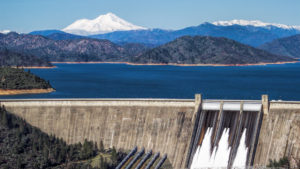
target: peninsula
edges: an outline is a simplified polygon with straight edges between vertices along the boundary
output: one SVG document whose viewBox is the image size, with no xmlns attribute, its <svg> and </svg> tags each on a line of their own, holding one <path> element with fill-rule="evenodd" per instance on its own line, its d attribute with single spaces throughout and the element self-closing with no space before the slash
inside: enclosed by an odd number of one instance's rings
<svg viewBox="0 0 300 169">
<path fill-rule="evenodd" d="M 55 91 L 55 89 L 50 85 L 49 81 L 45 81 L 45 80 L 33 74 L 29 71 L 27 72 L 23 70 L 25 69 L 19 69 L 7 67 L 0 67 L 0 95 L 6 95 L 27 94 L 48 93 Z"/>
</svg>

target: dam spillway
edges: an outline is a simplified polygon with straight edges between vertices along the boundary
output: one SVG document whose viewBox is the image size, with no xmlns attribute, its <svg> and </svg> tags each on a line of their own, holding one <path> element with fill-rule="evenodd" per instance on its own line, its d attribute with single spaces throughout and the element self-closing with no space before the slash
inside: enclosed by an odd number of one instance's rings
<svg viewBox="0 0 300 169">
<path fill-rule="evenodd" d="M 204 101 L 201 108 L 198 108 L 194 131 L 190 146 L 190 151 L 187 159 L 188 163 L 187 168 L 211 167 L 207 165 L 212 165 L 210 161 L 218 156 L 218 153 L 221 153 L 222 158 L 226 158 L 228 156 L 226 164 L 222 164 L 219 158 L 215 159 L 218 164 L 216 167 L 223 167 L 232 168 L 240 144 L 245 144 L 247 151 L 246 160 L 242 167 L 247 165 L 251 165 L 250 157 L 255 149 L 254 145 L 257 137 L 257 130 L 258 130 L 262 112 L 262 103 L 258 101 Z M 221 138 L 225 137 L 227 135 L 226 145 L 220 143 Z M 219 147 L 231 150 L 227 153 L 219 151 Z M 197 151 L 203 152 L 201 157 L 195 157 Z M 209 151 L 204 154 L 202 149 L 206 149 L 209 145 Z M 209 144 L 203 144 L 204 139 L 209 140 Z M 196 164 L 198 160 L 203 163 L 200 166 Z M 244 134 L 244 143 L 241 143 L 241 139 Z M 210 157 L 206 160 L 206 162 L 202 156 Z M 193 167 L 191 167 L 193 161 Z"/>
<path fill-rule="evenodd" d="M 6 107 L 8 111 L 23 118 L 32 125 L 37 127 L 49 134 L 53 134 L 58 137 L 63 139 L 68 143 L 73 143 L 82 142 L 86 139 L 99 143 L 102 139 L 105 148 L 114 147 L 118 149 L 129 150 L 136 146 L 140 147 L 144 147 L 146 151 L 152 150 L 153 154 L 159 152 L 167 155 L 170 162 L 175 169 L 187 168 L 192 164 L 193 157 L 200 145 L 206 141 L 204 137 L 206 134 L 210 138 L 209 143 L 209 156 L 214 148 L 224 140 L 226 134 L 229 136 L 225 140 L 231 147 L 243 146 L 246 140 L 247 154 L 245 161 L 247 165 L 260 166 L 268 165 L 269 159 L 277 160 L 285 156 L 295 158 L 300 158 L 300 102 L 269 101 L 268 99 L 263 97 L 262 100 L 202 100 L 201 95 L 196 95 L 195 99 L 61 99 L 9 100 L 0 100 L 0 104 Z M 230 148 L 231 159 L 237 155 L 237 148 Z M 228 163 L 234 163 L 233 159 Z M 243 137 L 251 139 L 243 139 Z"/>
</svg>

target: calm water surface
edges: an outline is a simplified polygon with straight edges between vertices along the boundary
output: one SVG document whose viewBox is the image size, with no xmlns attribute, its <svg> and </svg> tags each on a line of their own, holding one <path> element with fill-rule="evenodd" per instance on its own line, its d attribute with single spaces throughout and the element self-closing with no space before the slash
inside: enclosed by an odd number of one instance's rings
<svg viewBox="0 0 300 169">
<path fill-rule="evenodd" d="M 213 99 L 260 99 L 262 94 L 268 94 L 270 99 L 283 100 L 300 100 L 300 63 L 291 64 L 260 66 L 232 67 L 212 67 L 208 66 L 202 67 L 157 66 L 136 66 L 121 64 L 54 64 L 58 67 L 54 69 L 33 69 L 30 71 L 41 77 L 50 81 L 56 92 L 45 94 L 24 95 L 10 96 L 1 96 L 0 98 L 194 98 L 194 93 L 202 93 L 204 98 Z"/>
</svg>

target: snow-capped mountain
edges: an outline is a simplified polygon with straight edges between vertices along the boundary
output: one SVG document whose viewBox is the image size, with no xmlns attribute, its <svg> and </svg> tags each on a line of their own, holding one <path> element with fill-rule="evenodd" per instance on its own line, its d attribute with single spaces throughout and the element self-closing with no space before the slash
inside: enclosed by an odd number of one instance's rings
<svg viewBox="0 0 300 169">
<path fill-rule="evenodd" d="M 233 20 L 229 21 L 218 21 L 211 23 L 217 26 L 229 26 L 236 25 L 247 26 L 264 27 L 272 27 L 270 26 L 277 27 L 283 29 L 295 29 L 300 30 L 300 26 L 291 26 L 282 24 L 272 23 L 268 23 L 257 20 L 250 20 L 252 21 L 244 20 Z"/>
<path fill-rule="evenodd" d="M 0 33 L 5 34 L 12 32 L 11 30 L 0 30 Z"/>
<path fill-rule="evenodd" d="M 134 25 L 120 18 L 114 14 L 112 13 L 108 13 L 104 15 L 101 15 L 98 17 L 92 20 L 86 19 L 81 19 L 76 21 L 62 30 L 65 32 L 80 35 L 87 35 L 100 34 L 112 32 L 117 31 L 139 30 L 147 29 L 146 28 L 139 26 Z"/>
</svg>

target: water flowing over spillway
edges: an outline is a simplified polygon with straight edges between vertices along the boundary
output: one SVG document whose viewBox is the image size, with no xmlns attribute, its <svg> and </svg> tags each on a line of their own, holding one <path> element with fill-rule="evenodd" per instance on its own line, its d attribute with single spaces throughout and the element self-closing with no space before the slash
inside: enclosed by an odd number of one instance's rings
<svg viewBox="0 0 300 169">
<path fill-rule="evenodd" d="M 257 133 L 261 112 L 249 111 L 227 111 L 222 109 L 217 111 L 213 110 L 202 110 L 196 120 L 198 120 L 197 128 L 195 138 L 192 145 L 191 154 L 191 159 L 189 165 L 191 169 L 206 168 L 223 168 L 244 167 L 250 164 L 255 143 L 257 137 Z"/>
<path fill-rule="evenodd" d="M 228 141 L 227 143 L 228 137 L 229 135 L 228 130 L 225 130 L 219 143 L 219 145 L 220 145 L 218 149 L 214 148 L 213 153 L 211 156 L 209 155 L 210 151 L 210 138 L 212 133 L 211 129 L 209 129 L 205 136 L 205 139 L 203 140 L 202 147 L 198 146 L 191 166 L 191 169 L 204 168 L 218 168 L 222 167 L 226 168 L 228 163 L 230 151 L 232 149 L 228 147 Z M 248 149 L 247 148 L 244 144 L 241 144 L 238 149 L 236 157 L 235 161 L 234 159 L 233 167 L 244 167 L 246 163 L 247 153 Z M 246 132 L 243 132 L 242 138 L 241 139 L 241 143 L 245 142 L 245 136 Z"/>
</svg>

